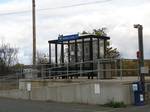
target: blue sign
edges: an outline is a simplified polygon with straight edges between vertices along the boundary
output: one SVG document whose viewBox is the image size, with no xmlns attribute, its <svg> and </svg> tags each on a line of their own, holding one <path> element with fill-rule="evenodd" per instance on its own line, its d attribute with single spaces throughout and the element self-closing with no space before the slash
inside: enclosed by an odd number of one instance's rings
<svg viewBox="0 0 150 112">
<path fill-rule="evenodd" d="M 63 35 L 58 37 L 58 41 L 67 41 L 74 40 L 79 38 L 79 34 L 72 34 L 74 35 L 69 35 L 63 36 Z"/>
</svg>

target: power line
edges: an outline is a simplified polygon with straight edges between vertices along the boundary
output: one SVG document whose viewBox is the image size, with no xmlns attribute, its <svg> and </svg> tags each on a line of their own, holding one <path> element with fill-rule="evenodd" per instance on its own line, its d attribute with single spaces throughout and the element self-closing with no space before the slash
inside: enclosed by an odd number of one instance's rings
<svg viewBox="0 0 150 112">
<path fill-rule="evenodd" d="M 60 9 L 73 7 L 77 7 L 81 6 L 94 4 L 99 3 L 103 3 L 108 2 L 113 0 L 102 0 L 104 1 L 99 1 L 89 2 L 76 4 L 64 6 L 52 8 L 49 8 L 39 9 L 40 11 L 45 10 L 49 10 Z"/>
<path fill-rule="evenodd" d="M 97 1 L 82 3 L 81 3 L 70 5 L 63 6 L 57 7 L 47 8 L 37 9 L 37 11 L 41 11 L 52 10 L 62 9 L 66 8 L 77 7 L 82 6 L 95 4 L 104 3 L 111 1 L 113 0 L 100 0 L 102 1 L 97 0 Z M 0 16 L 9 15 L 19 14 L 28 13 L 32 11 L 33 10 L 25 10 L 21 11 L 16 11 L 4 13 L 0 13 Z"/>
</svg>

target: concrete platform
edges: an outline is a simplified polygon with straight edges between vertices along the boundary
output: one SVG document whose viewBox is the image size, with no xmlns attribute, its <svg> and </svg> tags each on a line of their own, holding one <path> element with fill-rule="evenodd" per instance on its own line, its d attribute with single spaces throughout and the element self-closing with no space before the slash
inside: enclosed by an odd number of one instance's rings
<svg viewBox="0 0 150 112">
<path fill-rule="evenodd" d="M 20 79 L 19 82 L 19 89 L 26 89 L 26 87 L 25 87 L 27 83 L 30 83 L 28 82 L 32 83 L 32 88 L 37 88 L 45 86 L 51 87 L 56 86 L 66 86 L 72 84 L 70 85 L 75 84 L 80 84 L 93 83 L 97 82 L 106 83 L 117 83 L 132 84 L 134 82 L 139 80 L 139 77 L 115 77 L 111 79 L 99 79 L 99 80 L 95 78 L 93 79 L 89 79 L 81 77 L 77 78 L 79 79 Z M 145 81 L 148 82 L 150 82 L 150 77 L 145 77 Z"/>
<path fill-rule="evenodd" d="M 139 79 L 136 77 L 124 77 L 121 79 L 117 77 L 113 79 L 102 80 L 98 80 L 96 79 L 90 80 L 83 78 L 76 79 L 70 80 L 59 79 L 55 80 L 45 79 L 37 79 L 35 80 L 23 79 L 19 81 L 19 89 L 15 90 L 0 91 L 0 97 L 14 98 L 17 99 L 28 99 L 33 100 L 48 101 L 52 101 L 70 103 L 76 103 L 95 104 L 104 104 L 113 100 L 114 101 L 119 102 L 123 102 L 126 104 L 132 104 L 133 102 L 133 98 L 132 85 L 131 87 L 132 82 L 136 81 Z M 150 88 L 150 78 L 146 76 L 146 88 L 148 84 Z M 31 86 L 31 91 L 28 91 L 27 86 L 30 82 Z M 150 91 L 147 91 L 147 96 L 150 96 Z"/>
</svg>

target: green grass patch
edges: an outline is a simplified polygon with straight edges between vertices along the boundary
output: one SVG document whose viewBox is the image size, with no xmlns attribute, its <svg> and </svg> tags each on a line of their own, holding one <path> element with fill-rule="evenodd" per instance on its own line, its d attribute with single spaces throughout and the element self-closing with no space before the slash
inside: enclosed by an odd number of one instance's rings
<svg viewBox="0 0 150 112">
<path fill-rule="evenodd" d="M 103 106 L 115 108 L 125 108 L 126 106 L 124 102 L 119 102 L 113 101 L 109 101 L 109 102 L 103 105 Z"/>
</svg>

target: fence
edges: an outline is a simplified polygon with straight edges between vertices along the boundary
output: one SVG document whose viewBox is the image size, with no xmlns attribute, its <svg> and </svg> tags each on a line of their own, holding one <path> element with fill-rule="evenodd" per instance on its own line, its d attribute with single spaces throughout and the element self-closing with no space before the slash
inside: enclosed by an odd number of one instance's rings
<svg viewBox="0 0 150 112">
<path fill-rule="evenodd" d="M 116 77 L 120 77 L 120 79 L 125 76 L 139 76 L 139 71 L 138 60 L 117 59 L 116 59 L 96 59 L 98 60 L 90 61 L 80 62 L 74 63 L 56 64 L 48 65 L 50 64 L 42 64 L 34 66 L 27 66 L 23 68 L 22 69 L 22 73 L 21 73 L 24 78 L 44 78 L 42 79 L 49 78 L 49 79 L 60 78 L 66 79 L 73 78 L 86 77 L 89 79 L 94 79 L 92 78 L 101 79 L 111 79 Z"/>
<path fill-rule="evenodd" d="M 14 89 L 18 88 L 19 78 L 22 78 L 21 74 L 20 76 L 22 70 L 21 69 L 20 71 L 21 67 L 12 66 L 10 67 L 6 67 L 5 70 L 0 71 L 0 90 L 6 89 L 4 90 L 10 89 Z M 1 69 L 3 69 L 2 67 Z"/>
<path fill-rule="evenodd" d="M 4 90 L 10 89 L 14 89 L 18 88 L 19 79 L 18 75 L 20 74 L 10 74 L 6 76 L 0 76 L 0 90 L 6 89 Z"/>
<path fill-rule="evenodd" d="M 126 76 L 139 76 L 139 71 L 138 60 L 117 59 L 116 59 L 99 59 L 92 61 L 88 61 L 75 63 L 55 64 L 50 65 L 48 64 L 42 64 L 34 66 L 30 65 L 26 66 L 21 66 L 17 68 L 14 69 L 14 72 L 11 72 L 13 73 L 2 76 L 1 74 L 0 79 L 0 89 L 11 89 L 18 88 L 18 85 L 19 79 L 73 79 L 82 78 L 82 79 L 86 78 L 91 79 L 111 79 L 120 77 L 119 78 L 121 79 Z M 150 66 L 150 63 L 148 62 L 147 61 L 146 66 Z"/>
</svg>

